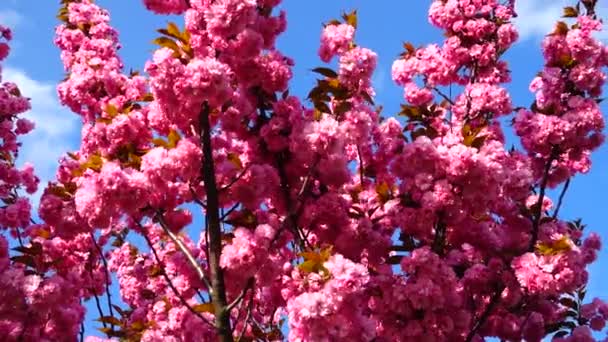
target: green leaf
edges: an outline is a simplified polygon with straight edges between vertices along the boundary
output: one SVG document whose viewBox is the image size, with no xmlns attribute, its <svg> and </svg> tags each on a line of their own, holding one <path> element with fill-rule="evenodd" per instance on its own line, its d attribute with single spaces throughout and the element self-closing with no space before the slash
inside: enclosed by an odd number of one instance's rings
<svg viewBox="0 0 608 342">
<path fill-rule="evenodd" d="M 169 22 L 167 27 L 167 31 L 174 37 L 179 39 L 181 36 L 181 32 L 179 28 L 175 23 L 171 22 Z"/>
<path fill-rule="evenodd" d="M 375 105 L 375 104 L 371 96 L 366 92 L 362 92 L 361 95 L 365 101 L 369 103 L 371 105 Z"/>
<path fill-rule="evenodd" d="M 122 323 L 118 318 L 111 316 L 102 316 L 95 320 L 104 323 L 120 326 L 122 325 Z"/>
<path fill-rule="evenodd" d="M 338 76 L 338 74 L 333 70 L 329 68 L 323 67 L 319 67 L 311 70 L 316 73 L 317 73 L 329 78 L 337 78 Z"/>
<path fill-rule="evenodd" d="M 34 268 L 35 266 L 35 261 L 31 255 L 22 255 L 18 256 L 15 256 L 10 258 L 10 260 L 16 263 L 18 263 Z"/>
<path fill-rule="evenodd" d="M 566 18 L 573 18 L 578 17 L 579 13 L 579 12 L 576 7 L 568 6 L 563 8 L 563 17 Z"/>
<path fill-rule="evenodd" d="M 357 28 L 358 23 L 357 12 L 356 10 L 351 11 L 353 12 L 348 13 L 344 13 L 342 17 L 345 21 L 348 24 L 354 27 L 355 28 Z"/>
<path fill-rule="evenodd" d="M 206 303 L 198 304 L 193 306 L 193 310 L 199 313 L 206 313 L 204 312 L 210 313 L 214 313 L 214 307 L 212 303 L 210 302 L 211 303 Z"/>
<path fill-rule="evenodd" d="M 36 256 L 42 254 L 42 246 L 41 244 L 37 242 L 32 242 L 30 247 L 20 246 L 13 248 L 13 250 L 19 252 L 23 254 Z"/>
<path fill-rule="evenodd" d="M 180 51 L 179 47 L 175 41 L 169 38 L 165 37 L 159 37 L 153 40 L 154 44 L 171 49 L 172 50 L 176 53 L 179 53 Z"/>
<path fill-rule="evenodd" d="M 344 101 L 344 102 L 339 103 L 334 109 L 334 114 L 339 115 L 343 114 L 352 109 L 352 104 L 349 102 Z"/>
<path fill-rule="evenodd" d="M 315 105 L 315 109 L 322 113 L 326 113 L 330 114 L 332 113 L 331 110 L 328 105 L 324 102 L 317 102 L 313 105 Z"/>
</svg>

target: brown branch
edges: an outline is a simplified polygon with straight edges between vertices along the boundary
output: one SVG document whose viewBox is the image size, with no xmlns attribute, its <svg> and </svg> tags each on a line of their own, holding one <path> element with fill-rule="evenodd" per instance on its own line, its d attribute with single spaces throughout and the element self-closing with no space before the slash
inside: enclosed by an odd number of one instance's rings
<svg viewBox="0 0 608 342">
<path fill-rule="evenodd" d="M 95 290 L 91 289 L 90 290 L 93 294 L 98 312 L 100 316 L 100 318 L 105 317 L 105 315 L 103 312 L 99 298 L 100 297 L 96 294 L 92 292 Z M 102 325 L 105 329 L 107 327 L 105 321 L 103 320 L 101 320 Z M 105 334 L 109 337 L 111 336 L 107 333 Z M 113 324 L 112 326 L 112 330 L 114 330 L 113 328 Z"/>
<path fill-rule="evenodd" d="M 254 278 L 249 278 L 245 287 L 241 292 L 238 297 L 227 306 L 226 310 L 229 312 L 241 302 L 248 291 L 253 288 L 254 280 Z"/>
<path fill-rule="evenodd" d="M 503 290 L 502 286 L 494 293 L 488 304 L 486 308 L 477 321 L 467 336 L 465 340 L 467 342 L 471 342 L 479 330 L 485 323 L 490 316 L 494 308 L 499 304 Z"/>
<path fill-rule="evenodd" d="M 241 173 L 236 177 L 228 184 L 220 189 L 219 192 L 221 192 L 225 191 L 229 189 L 236 183 L 243 178 L 245 174 L 246 174 L 250 167 L 250 165 L 247 165 Z"/>
<path fill-rule="evenodd" d="M 84 336 L 85 330 L 84 323 L 83 321 L 80 325 L 79 336 L 79 342 L 84 342 Z"/>
<path fill-rule="evenodd" d="M 359 174 L 361 186 L 362 188 L 364 184 L 364 164 L 360 146 L 357 146 L 357 151 L 360 165 L 359 168 Z"/>
<path fill-rule="evenodd" d="M 444 255 L 444 252 L 446 240 L 446 230 L 447 228 L 441 217 L 435 225 L 435 235 L 432 246 L 432 249 L 437 255 L 442 256 Z"/>
<path fill-rule="evenodd" d="M 436 87 L 433 88 L 433 90 L 445 100 L 453 106 L 454 104 L 453 100 L 448 96 L 441 91 L 441 90 Z"/>
<path fill-rule="evenodd" d="M 223 221 L 233 212 L 237 209 L 240 204 L 241 203 L 236 203 L 229 209 L 224 213 L 222 215 L 220 219 Z"/>
<path fill-rule="evenodd" d="M 556 219 L 559 213 L 561 206 L 562 206 L 565 195 L 569 187 L 571 180 L 571 178 L 569 178 L 564 185 L 560 194 L 556 208 L 552 216 L 553 219 Z"/>
<path fill-rule="evenodd" d="M 160 258 L 157 252 L 149 238 L 146 234 L 142 234 L 144 238 L 149 246 L 160 269 L 161 273 L 167 284 L 172 291 L 179 300 L 183 306 L 185 306 L 189 311 L 200 319 L 208 325 L 213 326 L 213 324 L 193 308 L 185 299 L 179 292 L 173 283 L 171 279 L 167 273 L 165 267 Z"/>
<path fill-rule="evenodd" d="M 205 187 L 207 198 L 206 222 L 208 222 L 209 246 L 209 262 L 211 277 L 212 290 L 211 295 L 215 313 L 215 324 L 220 342 L 232 342 L 233 340 L 230 318 L 230 314 L 227 308 L 226 290 L 225 288 L 223 271 L 220 265 L 220 260 L 222 249 L 222 233 L 219 212 L 219 195 L 216 180 L 211 141 L 211 129 L 209 117 L 210 111 L 208 103 L 205 102 L 199 116 L 200 130 L 200 143 L 203 154 L 203 161 L 201 171 Z"/>
<path fill-rule="evenodd" d="M 109 274 L 109 270 L 107 261 L 103 253 L 103 251 L 97 242 L 95 238 L 93 233 L 90 233 L 90 236 L 99 254 L 102 261 L 104 267 L 104 271 L 106 282 L 105 293 L 106 291 L 107 300 L 109 311 L 111 316 L 114 316 L 113 307 L 111 299 L 110 289 L 109 288 L 111 283 Z"/>
<path fill-rule="evenodd" d="M 237 341 L 241 341 L 243 338 L 246 331 L 247 323 L 250 319 L 252 314 L 253 300 L 253 296 L 251 296 L 249 304 L 247 309 L 247 313 L 244 321 L 243 326 L 239 335 L 237 339 Z"/>
<path fill-rule="evenodd" d="M 305 249 L 305 245 L 304 238 L 299 229 L 297 225 L 295 214 L 296 209 L 295 209 L 291 200 L 291 190 L 288 177 L 284 165 L 285 161 L 283 155 L 277 155 L 276 160 L 279 174 L 280 182 L 280 186 L 282 191 L 284 203 L 287 210 L 287 215 L 284 221 L 285 227 L 291 230 L 294 235 L 297 244 L 303 252 Z M 277 237 L 278 235 L 281 229 L 277 233 Z"/>
<path fill-rule="evenodd" d="M 287 189 L 283 189 L 284 196 L 288 210 L 287 214 L 280 227 L 275 234 L 271 241 L 270 246 L 274 244 L 282 232 L 286 229 L 290 229 L 298 242 L 304 241 L 304 243 L 299 243 L 300 248 L 304 249 L 305 245 L 302 245 L 308 241 L 306 236 L 302 237 L 301 232 L 297 226 L 297 219 L 299 216 L 302 209 L 302 205 L 298 205 L 297 210 L 290 199 L 290 192 L 288 184 Z M 308 187 L 311 178 L 318 161 L 310 168 L 310 169 L 297 195 L 296 204 L 301 204 L 300 203 L 305 192 Z M 281 187 L 283 188 L 283 176 L 287 182 L 286 174 L 283 166 L 279 163 L 279 173 L 281 177 Z"/>
<path fill-rule="evenodd" d="M 181 239 L 172 232 L 167 225 L 161 213 L 158 211 L 155 217 L 164 231 L 178 248 L 186 257 L 188 261 L 195 270 L 199 278 L 205 285 L 210 293 L 212 293 L 212 288 L 210 285 L 209 281 L 205 275 L 203 270 L 198 262 L 191 252 Z"/>
<path fill-rule="evenodd" d="M 554 146 L 550 155 L 544 170 L 540 185 L 539 196 L 534 208 L 535 212 L 533 219 L 532 234 L 528 248 L 529 252 L 533 251 L 537 242 L 538 238 L 540 223 L 542 215 L 542 204 L 544 200 L 545 195 L 552 163 L 557 157 L 557 150 Z"/>
<path fill-rule="evenodd" d="M 198 196 L 190 184 L 189 188 L 193 199 L 195 203 L 199 204 L 202 208 L 206 210 L 206 204 L 198 198 Z"/>
</svg>

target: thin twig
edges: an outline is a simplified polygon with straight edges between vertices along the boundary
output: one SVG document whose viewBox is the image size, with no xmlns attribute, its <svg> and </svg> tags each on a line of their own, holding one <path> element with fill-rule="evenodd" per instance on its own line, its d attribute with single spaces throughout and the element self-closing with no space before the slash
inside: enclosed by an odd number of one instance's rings
<svg viewBox="0 0 608 342">
<path fill-rule="evenodd" d="M 200 266 L 196 259 L 188 248 L 179 237 L 174 234 L 168 227 L 161 213 L 157 211 L 156 218 L 163 230 L 180 250 L 184 254 L 191 265 L 196 271 L 199 278 L 205 285 L 210 293 L 212 293 L 212 288 L 203 270 Z"/>
<path fill-rule="evenodd" d="M 90 236 L 97 250 L 102 261 L 104 267 L 104 271 L 106 282 L 105 293 L 106 291 L 107 300 L 109 311 L 111 316 L 114 316 L 110 291 L 110 287 L 111 283 L 110 278 L 108 264 L 106 259 L 103 253 L 103 251 L 97 242 L 93 233 L 90 233 Z"/>
<path fill-rule="evenodd" d="M 306 245 L 310 245 L 306 236 L 299 228 L 297 225 L 297 219 L 300 215 L 302 208 L 301 202 L 306 191 L 315 169 L 319 161 L 318 157 L 310 168 L 302 184 L 295 200 L 295 204 L 291 201 L 290 188 L 288 182 L 286 173 L 280 157 L 277 157 L 277 161 L 282 188 L 286 207 L 288 212 L 280 227 L 275 234 L 271 242 L 270 247 L 274 244 L 284 229 L 291 229 L 297 241 L 300 248 L 304 250 Z"/>
<path fill-rule="evenodd" d="M 230 182 L 230 183 L 223 187 L 219 189 L 219 192 L 221 192 L 225 191 L 229 189 L 236 183 L 240 180 L 242 179 L 249 169 L 251 165 L 247 165 L 241 173 Z"/>
<path fill-rule="evenodd" d="M 552 216 L 553 219 L 556 219 L 558 215 L 564 199 L 566 193 L 569 187 L 571 180 L 571 178 L 569 178 L 565 183 L 560 194 L 556 208 Z"/>
<path fill-rule="evenodd" d="M 79 340 L 80 342 L 84 342 L 84 335 L 85 331 L 84 322 L 82 322 L 80 326 L 79 336 Z"/>
<path fill-rule="evenodd" d="M 233 308 L 237 306 L 243 299 L 247 292 L 251 289 L 252 289 L 254 282 L 254 278 L 249 278 L 245 287 L 241 292 L 237 298 L 227 306 L 226 310 L 230 312 Z"/>
<path fill-rule="evenodd" d="M 239 335 L 236 341 L 241 341 L 246 331 L 247 323 L 250 319 L 251 318 L 253 302 L 253 296 L 251 296 L 249 304 L 247 309 L 247 313 L 245 319 L 243 323 L 243 326 Z"/>
<path fill-rule="evenodd" d="M 550 170 L 556 154 L 557 152 L 556 148 L 554 147 L 545 167 L 543 175 L 540 186 L 539 195 L 537 202 L 534 208 L 536 212 L 533 219 L 532 234 L 528 248 L 529 253 L 534 250 L 538 237 L 540 222 L 542 215 L 542 204 L 544 200 L 546 190 L 548 182 Z"/>
<path fill-rule="evenodd" d="M 97 309 L 100 316 L 100 318 L 105 317 L 105 315 L 103 312 L 100 302 L 99 297 L 97 294 L 93 293 L 93 294 L 96 304 Z M 103 320 L 101 320 L 102 325 L 105 329 L 107 327 L 105 321 Z M 91 288 L 91 292 L 93 291 Z"/>
<path fill-rule="evenodd" d="M 192 196 L 195 203 L 199 204 L 203 209 L 206 209 L 206 204 L 198 198 L 198 196 L 192 187 L 191 185 L 189 188 Z"/>
<path fill-rule="evenodd" d="M 433 90 L 444 99 L 453 106 L 454 104 L 453 100 L 448 96 L 441 91 L 441 90 L 436 87 L 434 87 Z"/>
<path fill-rule="evenodd" d="M 363 158 L 361 152 L 360 146 L 358 144 L 357 149 L 357 151 L 359 159 L 360 166 L 359 167 L 359 171 L 360 183 L 363 188 L 364 180 L 364 167 Z"/>
<path fill-rule="evenodd" d="M 237 203 L 232 206 L 232 207 L 222 214 L 220 220 L 223 221 L 235 210 L 239 207 L 240 203 Z"/>
<path fill-rule="evenodd" d="M 501 286 L 494 294 L 490 300 L 484 311 L 479 318 L 467 336 L 465 340 L 467 342 L 471 342 L 479 330 L 485 323 L 491 314 L 494 307 L 500 302 L 502 291 L 503 293 L 503 289 Z"/>
<path fill-rule="evenodd" d="M 161 273 L 165 280 L 166 280 L 167 284 L 181 303 L 183 305 L 192 313 L 204 322 L 209 325 L 213 327 L 213 324 L 193 308 L 185 299 L 179 292 L 168 275 L 166 271 L 165 267 L 160 258 L 150 239 L 146 234 L 142 234 L 154 256 L 159 267 L 160 267 Z"/>
</svg>

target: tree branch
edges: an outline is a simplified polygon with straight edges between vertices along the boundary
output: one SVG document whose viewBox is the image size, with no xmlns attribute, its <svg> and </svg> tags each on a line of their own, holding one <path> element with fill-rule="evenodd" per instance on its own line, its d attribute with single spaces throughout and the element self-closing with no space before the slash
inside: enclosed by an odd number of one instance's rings
<svg viewBox="0 0 608 342">
<path fill-rule="evenodd" d="M 535 210 L 535 215 L 533 219 L 532 234 L 528 248 L 529 252 L 533 251 L 537 242 L 541 218 L 542 216 L 542 204 L 544 200 L 545 195 L 550 171 L 552 162 L 556 159 L 557 150 L 554 146 L 550 155 L 544 170 L 540 185 L 539 196 L 534 208 Z"/>
<path fill-rule="evenodd" d="M 566 193 L 569 187 L 571 180 L 571 178 L 569 178 L 564 185 L 560 194 L 556 208 L 552 216 L 553 219 L 556 219 L 558 215 L 564 199 Z"/>
<path fill-rule="evenodd" d="M 169 287 L 182 304 L 192 313 L 208 325 L 213 326 L 213 324 L 193 308 L 185 299 L 179 292 L 168 275 L 166 271 L 165 267 L 160 258 L 157 252 L 149 238 L 146 234 L 142 234 L 144 238 L 149 246 L 156 261 L 160 268 L 162 276 L 163 276 Z"/>
<path fill-rule="evenodd" d="M 84 322 L 82 322 L 80 326 L 79 336 L 79 340 L 80 342 L 84 342 L 84 335 L 85 331 Z"/>
<path fill-rule="evenodd" d="M 359 175 L 360 179 L 361 187 L 363 187 L 364 181 L 364 165 L 363 158 L 361 152 L 360 146 L 357 146 L 357 151 L 359 159 L 360 166 L 359 167 Z"/>
<path fill-rule="evenodd" d="M 432 250 L 439 256 L 443 256 L 444 254 L 446 235 L 446 231 L 447 227 L 440 217 L 438 221 L 435 225 L 435 235 L 432 246 Z"/>
<path fill-rule="evenodd" d="M 222 192 L 227 190 L 231 187 L 241 179 L 242 179 L 245 174 L 246 174 L 250 167 L 250 165 L 247 165 L 241 173 L 236 177 L 228 184 L 220 189 L 219 191 Z"/>
<path fill-rule="evenodd" d="M 104 271 L 106 282 L 105 293 L 106 291 L 107 300 L 109 311 L 111 316 L 115 316 L 114 315 L 111 298 L 110 290 L 109 288 L 111 284 L 109 273 L 107 260 L 106 259 L 103 253 L 103 251 L 97 242 L 93 233 L 90 233 L 90 236 L 99 254 L 102 261 L 104 267 Z"/>
<path fill-rule="evenodd" d="M 253 288 L 254 280 L 254 278 L 249 278 L 245 287 L 236 299 L 228 305 L 226 310 L 230 312 L 233 308 L 237 306 L 241 302 L 248 291 L 249 290 Z"/>
<path fill-rule="evenodd" d="M 283 192 L 286 202 L 285 204 L 288 209 L 287 214 L 280 227 L 275 234 L 269 246 L 273 246 L 274 242 L 278 239 L 281 233 L 286 229 L 290 229 L 299 243 L 298 245 L 304 250 L 304 243 L 308 241 L 306 237 L 301 235 L 301 232 L 297 226 L 297 219 L 302 208 L 301 205 L 296 209 L 291 200 L 289 187 L 287 184 L 287 189 L 283 189 Z M 299 204 L 309 184 L 313 172 L 316 167 L 318 160 L 310 169 L 297 195 L 296 204 Z M 279 164 L 279 172 L 281 179 L 281 187 L 283 188 L 283 182 L 288 180 L 282 164 Z"/>
<path fill-rule="evenodd" d="M 227 302 L 223 271 L 220 266 L 220 260 L 222 249 L 222 233 L 219 212 L 219 195 L 216 180 L 211 141 L 211 129 L 209 117 L 210 111 L 208 103 L 205 102 L 199 116 L 200 130 L 200 142 L 203 154 L 203 161 L 201 171 L 206 191 L 207 199 L 206 222 L 208 222 L 209 246 L 209 262 L 211 274 L 212 292 L 211 294 L 215 312 L 215 324 L 218 334 L 219 340 L 223 342 L 232 342 L 233 340 L 230 318 L 230 314 L 227 308 Z"/>
<path fill-rule="evenodd" d="M 239 335 L 237 339 L 237 341 L 241 341 L 246 331 L 247 323 L 250 320 L 252 312 L 253 300 L 253 296 L 251 296 L 251 298 L 247 308 L 247 313 L 243 323 L 243 326 Z"/>
<path fill-rule="evenodd" d="M 436 87 L 434 87 L 433 90 L 445 100 L 453 106 L 454 104 L 453 100 L 445 94 L 439 89 Z"/>
<path fill-rule="evenodd" d="M 212 293 L 212 288 L 200 265 L 188 248 L 179 237 L 176 236 L 168 227 L 161 213 L 157 212 L 155 217 L 164 231 L 178 248 L 186 257 L 189 263 L 193 266 L 196 271 L 199 278 L 205 285 L 210 293 Z"/>
<path fill-rule="evenodd" d="M 505 289 L 501 286 L 494 294 L 490 300 L 486 308 L 477 321 L 467 336 L 465 340 L 467 342 L 471 342 L 479 330 L 485 323 L 490 316 L 492 312 L 495 307 L 500 301 L 502 292 Z"/>
</svg>

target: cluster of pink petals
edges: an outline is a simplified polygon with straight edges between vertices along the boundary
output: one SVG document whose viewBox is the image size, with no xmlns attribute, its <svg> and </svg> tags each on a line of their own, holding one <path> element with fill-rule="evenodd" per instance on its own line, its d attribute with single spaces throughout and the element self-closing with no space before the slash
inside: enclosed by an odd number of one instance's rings
<svg viewBox="0 0 608 342">
<path fill-rule="evenodd" d="M 25 238 L 20 257 L 10 251 L 9 239 L 0 235 L 0 335 L 12 340 L 70 340 L 76 337 L 85 313 L 83 302 L 106 294 L 114 275 L 121 294 L 114 307 L 103 305 L 102 323 L 119 321 L 124 338 L 145 341 L 217 341 L 212 300 L 216 295 L 206 282 L 212 274 L 212 240 L 197 218 L 208 213 L 213 189 L 221 208 L 221 268 L 234 338 L 301 341 L 480 341 L 490 336 L 505 340 L 539 341 L 547 336 L 546 328 L 564 323 L 569 309 L 567 299 L 580 292 L 588 280 L 587 266 L 596 259 L 601 244 L 597 235 L 584 236 L 579 228 L 549 214 L 561 206 L 533 188 L 557 185 L 576 173 L 588 171 L 590 154 L 603 142 L 603 117 L 596 101 L 605 80 L 606 48 L 591 35 L 601 28 L 598 21 L 581 14 L 576 27 L 547 37 L 542 45 L 547 65 L 530 87 L 537 97 L 533 108 L 519 112 L 513 124 L 527 154 L 507 150 L 499 119 L 513 112 L 510 96 L 503 84 L 510 81 L 508 66 L 500 57 L 518 38 L 512 22 L 515 1 L 433 0 L 428 20 L 446 32 L 445 42 L 408 50 L 393 64 L 392 77 L 403 89 L 410 122 L 382 118 L 373 103 L 372 77 L 378 62 L 376 53 L 355 43 L 355 25 L 331 22 L 322 29 L 318 54 L 323 61 L 337 60 L 337 69 L 319 82 L 333 90 L 315 99 L 315 109 L 288 92 L 294 61 L 274 47 L 278 35 L 286 29 L 285 12 L 274 13 L 281 0 L 143 0 L 147 9 L 160 14 L 184 14 L 184 34 L 156 50 L 145 66 L 146 77 L 123 72 L 117 31 L 109 25 L 109 13 L 90 0 L 68 1 L 64 21 L 56 30 L 56 40 L 68 77 L 57 87 L 61 102 L 83 118 L 81 149 L 61 159 L 56 180 L 45 189 L 38 212 L 43 224 L 30 224 L 30 203 L 16 191 L 36 192 L 37 180 L 30 165 L 18 171 L 13 162 L 19 147 L 16 136 L 29 132 L 34 125 L 18 116 L 30 108 L 13 83 L 0 84 L 0 171 L 0 228 Z M 559 341 L 592 341 L 592 331 L 602 332 L 608 319 L 608 305 L 599 299 L 577 305 L 577 321 Z M 206 159 L 213 159 L 217 190 L 204 177 Z M 451 85 L 464 90 L 450 100 L 441 90 Z M 201 148 L 208 132 L 213 149 L 210 156 Z M 0 41 L 0 61 L 8 52 L 8 45 Z M 0 27 L 1 39 L 10 40 L 10 31 Z M 111 341 L 90 336 L 89 342 Z M 194 225 L 198 242 L 188 228 Z"/>
<path fill-rule="evenodd" d="M 522 140 L 523 145 L 535 162 L 538 174 L 542 173 L 542 164 L 549 160 L 553 162 L 550 172 L 550 185 L 554 186 L 578 173 L 588 173 L 591 164 L 590 153 L 599 147 L 604 140 L 603 130 L 605 123 L 597 101 L 606 78 L 603 68 L 608 65 L 607 51 L 604 45 L 592 36 L 594 32 L 601 30 L 601 22 L 588 16 L 580 16 L 577 21 L 577 25 L 566 32 L 548 35 L 543 42 L 543 52 L 546 64 L 544 69 L 531 83 L 530 90 L 536 94 L 536 107 L 531 110 L 521 110 L 515 120 L 515 130 Z"/>
</svg>

